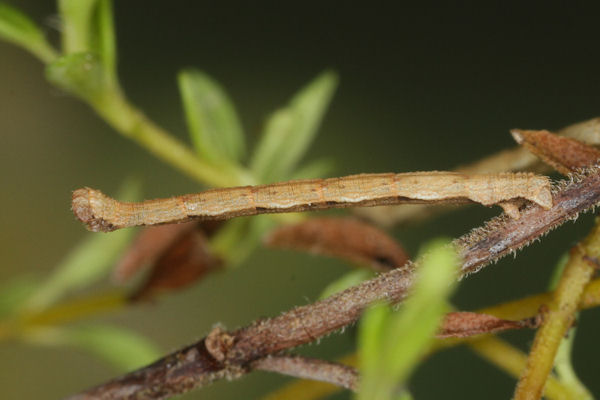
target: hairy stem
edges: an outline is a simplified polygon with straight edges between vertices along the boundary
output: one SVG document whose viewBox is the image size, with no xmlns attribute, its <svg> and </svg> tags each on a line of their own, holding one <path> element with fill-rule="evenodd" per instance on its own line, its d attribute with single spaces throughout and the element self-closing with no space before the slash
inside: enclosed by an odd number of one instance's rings
<svg viewBox="0 0 600 400">
<path fill-rule="evenodd" d="M 257 360 L 252 364 L 252 368 L 258 370 L 274 372 L 295 377 L 331 383 L 338 386 L 354 391 L 357 389 L 358 379 L 358 373 L 355 368 L 342 364 L 298 356 L 270 356 Z"/>
<path fill-rule="evenodd" d="M 540 306 L 551 301 L 553 292 L 546 292 L 493 306 L 480 309 L 475 312 L 491 315 L 508 320 L 520 320 L 533 317 L 538 313 Z M 339 387 L 327 383 L 310 380 L 296 380 L 266 395 L 262 400 L 278 400 L 291 399 L 301 396 L 305 400 L 314 400 L 322 398 L 340 390 Z M 498 361 L 495 356 L 498 352 L 490 350 L 487 344 L 470 347 L 478 353 L 482 347 L 482 357 L 486 358 L 491 364 L 495 365 L 515 377 L 524 369 L 527 357 L 520 351 L 516 351 L 508 344 L 502 341 L 502 346 L 509 346 L 510 353 L 516 356 L 516 360 L 509 361 L 509 354 L 499 354 Z M 488 334 L 472 337 L 459 337 L 436 339 L 430 353 L 435 352 L 462 344 L 478 343 L 493 337 Z M 600 306 L 600 278 L 591 281 L 585 288 L 579 306 L 580 310 Z M 550 398 L 556 398 L 552 395 L 553 391 L 557 393 L 575 392 L 576 389 L 551 377 L 547 388 L 546 395 Z M 338 360 L 338 362 L 351 366 L 357 365 L 357 355 L 353 353 Z M 505 364 L 518 366 L 512 369 L 506 368 Z M 488 345 L 494 348 L 495 344 Z"/>
<path fill-rule="evenodd" d="M 161 399 L 188 391 L 225 377 L 233 378 L 250 371 L 252 362 L 267 356 L 317 339 L 356 321 L 364 309 L 374 301 L 381 299 L 395 304 L 405 298 L 414 280 L 413 269 L 407 266 L 389 272 L 316 303 L 293 309 L 275 318 L 259 320 L 247 327 L 230 332 L 216 330 L 197 343 L 175 352 L 153 364 L 77 395 L 71 399 L 123 399 L 134 398 L 142 394 L 149 399 Z M 487 264 L 515 251 L 561 224 L 576 217 L 580 213 L 596 205 L 600 200 L 600 175 L 595 167 L 556 187 L 553 194 L 553 207 L 548 210 L 532 205 L 523 210 L 519 221 L 503 217 L 493 219 L 482 228 L 477 229 L 455 241 L 463 258 L 462 270 L 464 275 L 476 271 Z"/>
<path fill-rule="evenodd" d="M 542 392 L 554 364 L 554 359 L 563 338 L 571 327 L 575 320 L 575 315 L 585 288 L 598 266 L 598 261 L 596 257 L 600 255 L 600 224 L 597 224 L 588 237 L 581 243 L 574 247 L 551 302 L 547 303 L 547 309 L 544 313 L 544 321 L 537 333 L 528 358 L 526 367 L 523 371 L 515 392 L 514 399 L 519 400 L 529 399 L 533 400 L 541 398 Z"/>
<path fill-rule="evenodd" d="M 465 173 L 494 173 L 498 172 L 532 170 L 539 172 L 547 172 L 550 168 L 542 163 L 537 156 L 520 146 L 513 149 L 500 151 L 473 163 L 456 168 L 455 171 Z M 382 226 L 388 226 L 424 219 L 445 211 L 455 209 L 454 207 L 444 206 L 429 207 L 422 205 L 415 205 L 411 206 L 366 208 L 358 209 L 354 212 Z M 589 120 L 570 125 L 558 131 L 559 135 L 579 140 L 594 146 L 600 146 L 600 118 L 594 118 Z"/>
<path fill-rule="evenodd" d="M 513 376 L 517 377 L 525 367 L 527 363 L 527 357 L 524 353 L 502 340 L 494 337 L 487 337 L 482 339 L 472 341 L 468 341 L 468 345 L 479 355 Z M 549 400 L 575 399 L 572 392 L 569 391 L 567 387 L 561 384 L 554 376 L 550 376 L 547 381 L 547 385 L 545 389 L 544 394 Z"/>
</svg>

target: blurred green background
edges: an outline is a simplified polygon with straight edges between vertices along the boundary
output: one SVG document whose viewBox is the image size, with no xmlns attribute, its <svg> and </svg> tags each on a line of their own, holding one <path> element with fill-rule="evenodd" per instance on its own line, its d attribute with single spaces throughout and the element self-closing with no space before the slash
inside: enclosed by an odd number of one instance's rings
<svg viewBox="0 0 600 400">
<path fill-rule="evenodd" d="M 181 68 L 192 66 L 206 71 L 226 88 L 237 107 L 252 146 L 267 115 L 325 68 L 337 71 L 342 81 L 307 159 L 330 157 L 336 162 L 336 176 L 352 173 L 449 169 L 513 145 L 509 128 L 555 129 L 600 115 L 600 60 L 597 9 L 569 6 L 554 8 L 545 3 L 425 6 L 378 3 L 355 8 L 341 2 L 170 2 L 132 0 L 115 2 L 120 80 L 130 99 L 161 125 L 188 141 L 175 75 Z M 161 197 L 202 190 L 197 184 L 114 132 L 85 105 L 44 82 L 42 65 L 30 55 L 9 44 L 0 41 L 0 176 L 2 181 L 0 251 L 3 255 L 0 282 L 23 274 L 45 277 L 85 232 L 69 211 L 70 191 L 85 185 L 114 193 L 124 178 L 135 174 L 143 183 L 145 197 Z M 349 270 L 342 262 L 288 252 L 259 249 L 240 269 L 212 276 L 188 290 L 99 319 L 143 333 L 166 353 L 201 338 L 218 321 L 231 329 L 313 300 L 327 283 Z M 83 352 L 63 347 L 36 347 L 18 342 L 1 342 L 0 347 L 0 379 L 3 399 L 57 399 L 112 377 L 117 373 L 106 363 Z M 544 290 L 557 259 L 588 231 L 593 218 L 587 214 L 520 253 L 516 260 L 509 258 L 463 281 L 454 299 L 457 306 L 469 310 Z M 421 366 L 409 385 L 417 399 L 452 398 L 509 398 L 515 382 L 462 347 L 436 355 Z M 499 211 L 472 207 L 414 226 L 400 226 L 392 231 L 413 255 L 424 240 L 441 235 L 456 237 Z M 600 309 L 582 312 L 575 349 L 575 365 L 582 379 L 595 394 L 600 393 L 594 361 L 600 357 L 595 339 L 600 329 Z M 222 382 L 184 397 L 191 399 L 256 398 L 287 380 L 278 376 L 255 372 L 236 382 Z M 56 42 L 56 11 L 54 1 L 7 1 L 33 17 Z M 353 349 L 354 331 L 349 330 L 301 350 L 305 353 L 331 359 Z M 525 350 L 533 337 L 531 331 L 504 335 Z"/>
</svg>

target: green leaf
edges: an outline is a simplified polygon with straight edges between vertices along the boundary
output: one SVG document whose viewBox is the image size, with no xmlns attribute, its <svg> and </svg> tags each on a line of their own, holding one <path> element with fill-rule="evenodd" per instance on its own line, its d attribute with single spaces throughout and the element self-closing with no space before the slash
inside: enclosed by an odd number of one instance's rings
<svg viewBox="0 0 600 400">
<path fill-rule="evenodd" d="M 86 52 L 94 50 L 93 45 L 93 33 L 91 27 L 93 19 L 93 12 L 98 0 L 59 0 L 58 6 L 63 26 L 62 29 L 62 41 L 64 54 L 68 54 L 82 52 Z"/>
<path fill-rule="evenodd" d="M 42 32 L 32 20 L 18 10 L 3 3 L 0 3 L 0 39 L 2 39 L 22 47 L 37 56 L 45 62 L 49 62 L 55 58 L 56 54 L 54 50 L 47 42 Z"/>
<path fill-rule="evenodd" d="M 76 53 L 63 56 L 57 59 L 46 67 L 46 77 L 51 83 L 72 94 L 83 98 L 93 103 L 98 103 L 102 101 L 106 92 L 107 84 L 110 79 L 107 75 L 98 56 L 93 53 L 86 52 L 84 53 Z"/>
<path fill-rule="evenodd" d="M 0 285 L 0 319 L 2 319 L 13 314 L 35 291 L 39 286 L 39 280 L 33 278 L 29 276 L 19 276 L 1 284 Z"/>
<path fill-rule="evenodd" d="M 232 267 L 240 265 L 251 253 L 259 244 L 261 240 L 267 232 L 275 226 L 276 222 L 270 215 L 260 215 L 249 218 L 238 218 L 230 221 L 222 228 L 218 232 L 211 240 L 211 246 L 212 250 L 226 261 L 226 265 Z"/>
<path fill-rule="evenodd" d="M 251 168 L 257 177 L 261 178 L 261 182 L 268 182 L 283 180 L 289 176 L 299 161 L 303 156 L 314 138 L 337 85 L 337 76 L 331 72 L 325 72 L 319 76 L 307 86 L 294 96 L 289 105 L 285 108 L 275 111 L 268 120 L 261 138 L 251 160 Z"/>
<path fill-rule="evenodd" d="M 111 326 L 101 325 L 90 326 L 77 328 L 71 328 L 69 334 L 69 340 L 71 344 L 86 350 L 109 362 L 122 371 L 128 371 L 150 363 L 160 357 L 161 353 L 156 346 L 143 336 L 132 331 Z"/>
<path fill-rule="evenodd" d="M 453 247 L 446 241 L 438 240 L 425 247 L 423 255 L 417 263 L 418 267 L 417 278 L 412 294 L 404 303 L 397 312 L 382 311 L 382 305 L 378 305 L 371 309 L 367 310 L 361 321 L 359 333 L 359 349 L 362 377 L 358 399 L 379 399 L 383 400 L 396 398 L 401 387 L 424 353 L 437 330 L 442 317 L 448 308 L 446 299 L 450 295 L 456 279 L 459 263 L 459 259 Z"/>
<path fill-rule="evenodd" d="M 259 178 L 261 183 L 267 183 L 285 180 L 284 175 L 284 168 L 286 152 L 290 148 L 286 145 L 294 131 L 294 112 L 287 108 L 275 111 L 269 118 L 266 123 L 262 136 L 253 154 L 250 167 L 255 176 Z"/>
<path fill-rule="evenodd" d="M 388 353 L 390 361 L 388 367 L 400 380 L 404 380 L 425 349 L 437 330 L 443 314 L 448 310 L 447 299 L 455 285 L 459 263 L 459 259 L 454 249 L 444 241 L 436 241 L 425 247 L 421 266 L 418 272 L 418 278 L 412 296 L 407 299 L 400 312 L 392 322 L 391 327 L 391 333 L 387 338 L 393 350 Z"/>
<path fill-rule="evenodd" d="M 49 346 L 70 346 L 84 350 L 110 363 L 120 372 L 129 371 L 150 363 L 159 358 L 161 353 L 153 343 L 143 336 L 128 329 L 105 325 L 93 325 L 91 326 L 48 328 L 38 329 L 25 335 L 25 339 L 32 343 Z"/>
<path fill-rule="evenodd" d="M 242 128 L 233 104 L 223 89 L 217 82 L 201 71 L 193 69 L 188 69 L 179 73 L 178 82 L 190 134 L 197 153 L 204 159 L 214 162 L 219 162 L 224 160 L 238 161 L 244 156 L 245 146 Z"/>
<path fill-rule="evenodd" d="M 362 282 L 373 277 L 375 275 L 372 271 L 365 269 L 357 269 L 348 273 L 347 273 L 329 284 L 325 288 L 321 293 L 318 299 L 323 299 L 328 297 L 334 294 L 342 291 L 350 287 L 357 285 Z"/>
<path fill-rule="evenodd" d="M 381 360 L 382 348 L 382 338 L 386 333 L 388 321 L 391 315 L 391 308 L 385 304 L 379 303 L 369 307 L 361 318 L 359 330 L 359 353 L 361 370 L 366 374 L 378 371 Z M 364 379 L 361 383 L 361 393 L 369 390 L 364 389 L 368 383 Z"/>
<path fill-rule="evenodd" d="M 70 291 L 85 287 L 96 281 L 108 273 L 116 259 L 132 239 L 135 230 L 129 229 L 124 229 L 105 234 L 88 233 L 86 238 L 70 252 L 54 271 L 52 275 L 46 280 L 27 303 L 27 309 L 32 310 L 37 310 L 45 308 L 55 302 Z M 129 200 L 139 199 L 140 195 L 139 185 L 131 182 L 125 184 L 117 197 Z"/>
</svg>

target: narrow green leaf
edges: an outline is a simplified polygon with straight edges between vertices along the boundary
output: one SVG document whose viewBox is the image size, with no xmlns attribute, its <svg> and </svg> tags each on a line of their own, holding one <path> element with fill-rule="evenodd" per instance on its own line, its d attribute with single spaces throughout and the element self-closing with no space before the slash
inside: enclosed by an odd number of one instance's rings
<svg viewBox="0 0 600 400">
<path fill-rule="evenodd" d="M 334 294 L 342 291 L 350 287 L 357 285 L 362 282 L 373 277 L 375 275 L 372 271 L 365 269 L 357 269 L 345 274 L 328 285 L 325 288 L 320 294 L 319 299 L 323 299 L 328 297 Z"/>
<path fill-rule="evenodd" d="M 226 226 L 221 229 L 211 240 L 211 247 L 213 251 L 225 260 L 227 266 L 232 267 L 240 265 L 251 253 L 259 244 L 261 240 L 267 232 L 275 226 L 276 222 L 270 215 L 260 215 L 249 218 L 238 218 L 227 222 Z"/>
<path fill-rule="evenodd" d="M 62 42 L 64 54 L 93 51 L 93 32 L 91 28 L 94 9 L 98 0 L 59 0 L 58 6 L 62 22 Z"/>
<path fill-rule="evenodd" d="M 39 280 L 28 276 L 19 276 L 0 284 L 0 319 L 2 319 L 13 314 L 35 291 L 39 286 Z"/>
<path fill-rule="evenodd" d="M 142 335 L 126 329 L 103 325 L 90 326 L 77 328 L 71 328 L 69 334 L 69 340 L 71 344 L 86 350 L 109 362 L 122 371 L 128 371 L 145 365 L 159 358 L 161 354 L 157 347 Z"/>
<path fill-rule="evenodd" d="M 305 153 L 316 134 L 337 84 L 337 76 L 331 72 L 325 72 L 319 76 L 297 94 L 293 98 L 287 107 L 274 112 L 268 120 L 261 138 L 251 160 L 251 168 L 254 173 L 265 182 L 270 182 L 287 178 Z"/>
<path fill-rule="evenodd" d="M 24 14 L 18 10 L 3 3 L 0 3 L 0 39 L 13 43 L 24 48 L 45 62 L 49 62 L 55 58 L 56 54 L 53 48 L 49 45 L 41 31 L 35 23 Z"/>
<path fill-rule="evenodd" d="M 361 321 L 359 339 L 362 378 L 358 399 L 371 399 L 375 398 L 383 400 L 396 398 L 403 383 L 417 364 L 437 330 L 442 317 L 448 308 L 447 301 L 456 280 L 459 263 L 458 257 L 454 249 L 448 242 L 438 240 L 428 245 L 417 263 L 420 267 L 412 295 L 405 301 L 397 312 L 391 313 L 382 322 L 379 304 L 376 309 L 375 327 L 369 325 L 374 323 L 369 309 Z"/>
<path fill-rule="evenodd" d="M 3 3 L 0 3 L 0 36 L 5 40 L 13 42 L 24 46 L 27 42 L 40 40 L 38 39 L 42 36 L 41 32 L 37 26 L 32 20 L 15 8 Z"/>
<path fill-rule="evenodd" d="M 128 329 L 105 325 L 93 325 L 89 326 L 50 328 L 38 329 L 23 336 L 23 338 L 31 343 L 48 346 L 70 346 L 84 350 L 110 363 L 120 372 L 129 371 L 150 363 L 159 358 L 161 353 L 153 343 L 143 336 Z"/>
<path fill-rule="evenodd" d="M 99 58 L 93 53 L 74 53 L 59 58 L 47 66 L 46 71 L 46 77 L 51 83 L 72 94 L 83 98 L 93 103 L 101 102 L 104 98 L 105 91 L 109 80 L 101 63 Z"/>
<path fill-rule="evenodd" d="M 70 252 L 54 271 L 52 275 L 46 280 L 27 303 L 27 307 L 31 310 L 43 309 L 56 301 L 70 291 L 85 287 L 96 281 L 107 274 L 112 267 L 115 260 L 131 240 L 135 231 L 131 229 L 124 229 L 105 234 L 88 233 L 86 238 Z M 129 181 L 117 197 L 129 200 L 139 199 L 140 195 L 139 185 Z"/>
<path fill-rule="evenodd" d="M 365 374 L 379 370 L 380 359 L 382 351 L 381 346 L 383 345 L 382 338 L 385 334 L 386 327 L 391 314 L 391 309 L 385 304 L 378 303 L 368 308 L 365 312 L 361 319 L 359 330 L 359 353 L 361 369 Z M 365 381 L 360 382 L 364 390 Z"/>
<path fill-rule="evenodd" d="M 399 314 L 394 319 L 390 325 L 390 333 L 387 340 L 391 348 L 387 354 L 389 358 L 388 368 L 402 381 L 406 378 L 423 353 L 427 345 L 433 337 L 438 327 L 443 314 L 448 310 L 447 299 L 455 285 L 459 263 L 458 257 L 453 247 L 445 241 L 435 241 L 424 248 L 418 279 L 415 286 L 413 295 L 404 303 Z"/>
<path fill-rule="evenodd" d="M 267 121 L 261 138 L 252 156 L 250 168 L 256 177 L 257 176 L 261 183 L 268 183 L 285 180 L 284 175 L 284 163 L 283 159 L 287 156 L 286 152 L 289 148 L 286 144 L 294 130 L 294 113 L 289 107 L 275 111 Z"/>
<path fill-rule="evenodd" d="M 212 162 L 221 162 L 224 158 L 231 161 L 239 161 L 244 156 L 245 148 L 244 137 L 241 125 L 233 104 L 223 89 L 217 82 L 201 71 L 193 69 L 183 70 L 178 75 L 178 82 L 184 108 L 189 131 L 196 150 L 201 157 Z"/>
</svg>

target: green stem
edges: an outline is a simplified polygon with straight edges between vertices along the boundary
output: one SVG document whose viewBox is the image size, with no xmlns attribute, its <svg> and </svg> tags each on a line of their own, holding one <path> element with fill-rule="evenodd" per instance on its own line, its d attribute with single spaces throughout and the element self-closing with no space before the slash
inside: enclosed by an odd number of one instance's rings
<svg viewBox="0 0 600 400">
<path fill-rule="evenodd" d="M 515 400 L 532 400 L 541 398 L 544 387 L 553 367 L 558 347 L 575 320 L 575 314 L 583 296 L 585 287 L 589 282 L 595 271 L 596 267 L 594 262 L 600 253 L 600 224 L 597 220 L 596 225 L 588 237 L 582 242 L 574 247 L 569 260 L 551 300 L 547 305 L 547 311 L 543 314 L 544 320 L 536 335 L 528 358 L 527 365 L 522 374 L 516 389 L 514 397 Z"/>
<path fill-rule="evenodd" d="M 515 377 L 519 375 L 527 363 L 527 357 L 524 353 L 498 338 L 491 336 L 476 340 L 468 341 L 469 346 L 482 357 L 494 364 Z M 576 399 L 575 394 L 567 387 L 560 382 L 552 375 L 548 375 L 545 380 L 546 384 L 542 389 L 546 398 L 551 400 L 568 399 Z"/>
<path fill-rule="evenodd" d="M 48 64 L 54 61 L 59 55 L 55 49 L 49 44 L 45 40 L 41 40 L 43 41 L 36 42 L 35 45 L 30 46 L 26 46 L 26 49 L 43 62 L 43 63 Z"/>
<path fill-rule="evenodd" d="M 123 135 L 135 141 L 150 152 L 159 158 L 182 171 L 192 178 L 212 186 L 234 186 L 251 181 L 247 172 L 241 168 L 230 165 L 213 165 L 201 160 L 186 146 L 174 138 L 166 131 L 147 118 L 142 112 L 129 103 L 118 87 L 107 91 L 101 100 L 91 103 L 92 107 L 112 126 Z"/>
</svg>

